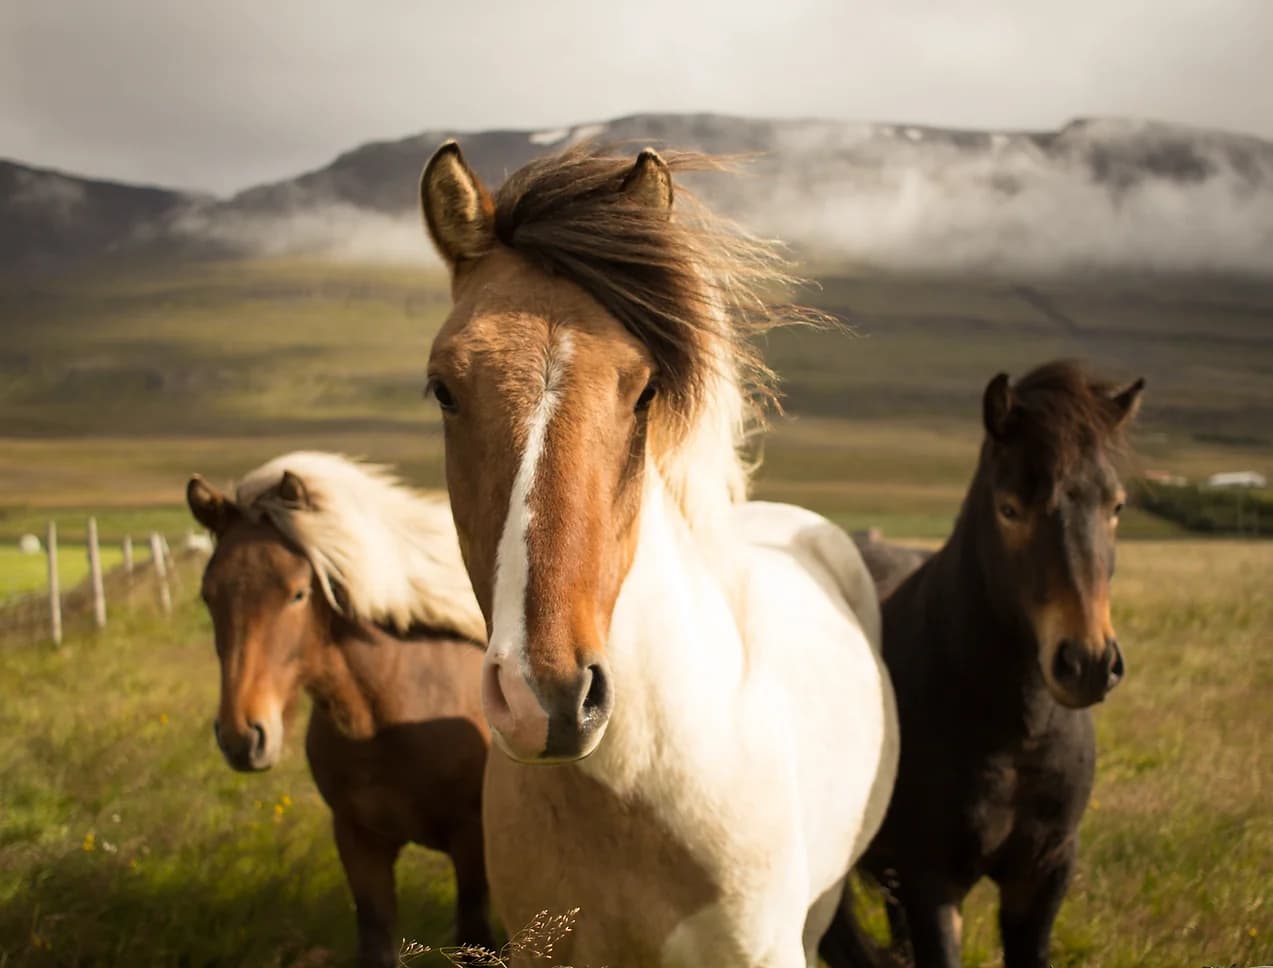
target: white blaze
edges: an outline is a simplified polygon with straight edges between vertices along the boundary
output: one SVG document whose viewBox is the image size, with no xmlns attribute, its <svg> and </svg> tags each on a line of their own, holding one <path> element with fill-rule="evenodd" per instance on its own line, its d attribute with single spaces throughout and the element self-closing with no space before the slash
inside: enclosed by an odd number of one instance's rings
<svg viewBox="0 0 1273 968">
<path fill-rule="evenodd" d="M 526 422 L 526 442 L 511 492 L 508 509 L 497 552 L 495 570 L 492 631 L 489 656 L 503 662 L 514 658 L 519 667 L 524 667 L 526 634 L 525 619 L 525 600 L 528 581 L 528 551 L 527 538 L 533 515 L 530 500 L 538 465 L 546 443 L 549 426 L 559 403 L 565 371 L 573 350 L 570 334 L 561 330 L 548 349 L 542 394 Z"/>
</svg>

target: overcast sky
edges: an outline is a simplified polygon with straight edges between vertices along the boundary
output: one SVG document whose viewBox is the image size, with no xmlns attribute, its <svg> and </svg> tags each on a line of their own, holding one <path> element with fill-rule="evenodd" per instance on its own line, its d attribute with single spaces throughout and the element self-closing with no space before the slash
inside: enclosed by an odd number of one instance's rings
<svg viewBox="0 0 1273 968">
<path fill-rule="evenodd" d="M 1053 128 L 1078 115 L 1135 115 L 1273 136 L 1273 0 L 826 0 L 230 0 L 0 0 L 0 156 L 115 179 L 226 192 L 323 165 L 355 144 L 440 128 L 549 127 L 643 111 L 717 111 L 745 115 L 893 121 L 969 127 Z"/>
</svg>

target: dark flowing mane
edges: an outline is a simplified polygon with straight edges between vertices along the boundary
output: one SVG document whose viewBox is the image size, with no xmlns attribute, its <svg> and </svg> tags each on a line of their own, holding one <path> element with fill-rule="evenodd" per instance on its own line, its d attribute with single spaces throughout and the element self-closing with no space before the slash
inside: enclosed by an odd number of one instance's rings
<svg viewBox="0 0 1273 968">
<path fill-rule="evenodd" d="M 495 237 L 542 268 L 580 285 L 649 349 L 658 367 L 661 390 L 682 420 L 692 420 L 705 396 L 711 395 L 712 374 L 725 369 L 748 401 L 771 402 L 772 375 L 751 342 L 752 336 L 776 325 L 813 315 L 801 310 L 779 309 L 770 300 L 796 283 L 776 245 L 751 237 L 734 224 L 712 214 L 678 185 L 673 212 L 643 203 L 622 189 L 632 166 L 631 156 L 604 145 L 585 143 L 531 162 L 510 176 L 495 195 Z M 661 152 L 671 174 L 728 170 L 722 159 L 691 152 Z"/>
</svg>

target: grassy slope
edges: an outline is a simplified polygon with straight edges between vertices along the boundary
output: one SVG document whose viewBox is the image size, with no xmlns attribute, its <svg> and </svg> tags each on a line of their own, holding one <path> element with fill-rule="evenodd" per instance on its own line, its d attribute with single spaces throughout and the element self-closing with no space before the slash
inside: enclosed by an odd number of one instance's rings
<svg viewBox="0 0 1273 968">
<path fill-rule="evenodd" d="M 352 946 L 352 914 L 328 831 L 326 810 L 312 788 L 295 731 L 282 765 L 268 774 L 243 776 L 224 767 L 208 729 L 216 701 L 217 675 L 207 619 L 194 602 L 186 600 L 170 625 L 136 612 L 99 638 L 76 639 L 62 649 L 8 645 L 0 689 L 0 965 L 153 964 L 314 965 L 336 963 Z M 1080 871 L 1056 931 L 1056 964 L 1130 968 L 1141 965 L 1268 964 L 1273 958 L 1273 817 L 1267 806 L 1273 796 L 1273 705 L 1273 601 L 1266 595 L 1273 548 L 1265 543 L 1130 543 L 1123 551 L 1114 612 L 1129 663 L 1129 678 L 1096 714 L 1101 752 L 1093 808 L 1084 821 Z M 434 944 L 446 937 L 453 886 L 443 857 L 409 851 L 400 867 L 404 934 Z M 996 957 L 990 891 L 979 890 L 966 910 L 966 965 L 983 965 Z"/>
<path fill-rule="evenodd" d="M 205 264 L 152 272 L 130 269 L 36 283 L 0 283 L 0 541 L 39 527 L 50 509 L 72 520 L 88 509 L 101 512 L 112 541 L 131 529 L 185 530 L 180 510 L 137 515 L 138 509 L 179 505 L 185 479 L 193 470 L 226 482 L 253 464 L 292 447 L 335 449 L 397 463 L 409 477 L 429 487 L 441 484 L 440 443 L 434 409 L 419 400 L 428 345 L 446 310 L 445 282 L 435 270 L 277 262 Z M 783 378 L 789 410 L 768 440 L 760 494 L 803 501 L 850 524 L 883 524 L 891 534 L 940 535 L 955 508 L 975 456 L 980 388 L 998 368 L 1017 372 L 1058 353 L 1092 357 L 1116 374 L 1144 373 L 1151 383 L 1136 447 L 1144 464 L 1194 476 L 1244 466 L 1272 474 L 1273 288 L 1214 283 L 1172 284 L 1140 280 L 1023 288 L 1003 283 L 829 276 L 809 297 L 852 323 L 858 338 L 806 330 L 771 335 L 766 353 Z"/>
</svg>

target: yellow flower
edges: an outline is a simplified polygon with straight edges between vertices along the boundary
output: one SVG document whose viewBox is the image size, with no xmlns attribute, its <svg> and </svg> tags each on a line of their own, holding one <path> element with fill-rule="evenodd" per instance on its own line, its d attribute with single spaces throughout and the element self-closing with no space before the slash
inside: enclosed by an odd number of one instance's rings
<svg viewBox="0 0 1273 968">
<path fill-rule="evenodd" d="M 283 794 L 280 799 L 281 804 L 285 807 L 290 807 L 293 802 L 291 797 L 287 794 Z"/>
<path fill-rule="evenodd" d="M 84 840 L 82 845 L 82 849 L 87 852 L 92 852 L 95 848 L 95 836 L 91 831 L 85 835 Z"/>
<path fill-rule="evenodd" d="M 280 804 L 276 804 L 273 809 L 276 818 L 281 817 L 284 812 L 284 807 Z"/>
<path fill-rule="evenodd" d="M 160 725 L 167 725 L 169 721 L 169 716 L 165 713 L 161 713 L 159 717 L 159 721 Z"/>
<path fill-rule="evenodd" d="M 1252 938 L 1256 938 L 1258 934 L 1256 927 L 1251 927 L 1248 932 L 1249 936 Z"/>
</svg>

